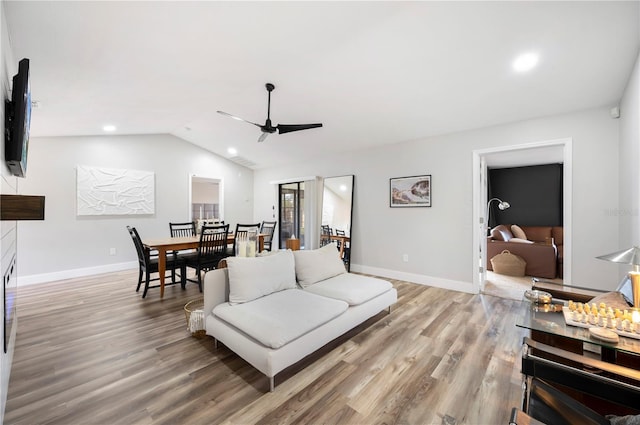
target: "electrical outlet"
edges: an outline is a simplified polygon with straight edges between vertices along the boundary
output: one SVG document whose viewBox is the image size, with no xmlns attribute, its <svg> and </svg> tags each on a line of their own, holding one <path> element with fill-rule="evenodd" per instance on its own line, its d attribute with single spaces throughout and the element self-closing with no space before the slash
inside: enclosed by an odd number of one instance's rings
<svg viewBox="0 0 640 425">
<path fill-rule="evenodd" d="M 403 254 L 402 258 L 403 260 L 403 262 L 407 262 L 409 261 L 409 257 L 408 254 Z"/>
<path fill-rule="evenodd" d="M 110 248 L 109 254 L 112 256 L 115 256 L 116 254 L 116 248 Z"/>
</svg>

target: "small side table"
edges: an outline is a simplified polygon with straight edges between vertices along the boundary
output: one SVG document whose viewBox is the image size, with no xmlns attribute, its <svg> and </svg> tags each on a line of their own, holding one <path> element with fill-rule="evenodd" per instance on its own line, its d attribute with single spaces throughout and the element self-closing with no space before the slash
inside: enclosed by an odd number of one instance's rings
<svg viewBox="0 0 640 425">
<path fill-rule="evenodd" d="M 286 247 L 287 249 L 291 249 L 293 251 L 300 250 L 300 240 L 296 238 L 296 239 L 291 238 L 286 240 Z"/>
</svg>

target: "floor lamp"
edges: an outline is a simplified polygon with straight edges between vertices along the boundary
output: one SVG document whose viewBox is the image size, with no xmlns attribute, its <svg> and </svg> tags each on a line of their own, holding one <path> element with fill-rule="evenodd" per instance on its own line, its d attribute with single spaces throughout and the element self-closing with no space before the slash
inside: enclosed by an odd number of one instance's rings
<svg viewBox="0 0 640 425">
<path fill-rule="evenodd" d="M 487 206 L 486 213 L 486 217 L 487 235 L 489 231 L 489 222 L 490 206 L 491 202 L 496 201 L 498 201 L 498 208 L 501 210 L 505 210 L 511 207 L 509 203 L 498 198 L 492 198 L 488 201 Z"/>
</svg>

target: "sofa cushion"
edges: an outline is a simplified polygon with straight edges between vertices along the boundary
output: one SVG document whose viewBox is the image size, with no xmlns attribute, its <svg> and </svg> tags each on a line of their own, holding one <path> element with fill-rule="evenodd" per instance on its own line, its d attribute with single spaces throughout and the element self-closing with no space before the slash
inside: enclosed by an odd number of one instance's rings
<svg viewBox="0 0 640 425">
<path fill-rule="evenodd" d="M 321 281 L 346 272 L 344 264 L 340 258 L 336 243 L 331 243 L 315 250 L 298 250 L 293 252 L 295 260 L 295 274 L 298 282 L 303 288 Z"/>
<path fill-rule="evenodd" d="M 288 289 L 248 302 L 233 306 L 226 303 L 220 304 L 213 309 L 213 314 L 266 346 L 277 349 L 339 316 L 348 309 L 348 304 L 343 301 L 320 296 L 298 289 Z"/>
<path fill-rule="evenodd" d="M 345 301 L 351 306 L 359 305 L 389 290 L 393 287 L 390 282 L 380 279 L 349 273 L 344 273 L 317 283 L 307 287 L 304 290 L 315 294 Z"/>
<path fill-rule="evenodd" d="M 511 239 L 510 238 L 509 243 L 519 243 L 532 244 L 535 242 L 525 239 L 523 239 L 515 237 Z"/>
<path fill-rule="evenodd" d="M 229 303 L 233 305 L 250 301 L 278 291 L 296 288 L 294 258 L 291 251 L 282 251 L 272 255 L 260 257 L 227 257 L 227 263 L 229 282 Z"/>
<path fill-rule="evenodd" d="M 547 241 L 547 237 L 548 238 L 552 237 L 552 226 L 527 226 L 526 229 L 527 238 L 530 240 L 543 243 Z"/>
<path fill-rule="evenodd" d="M 513 235 L 508 227 L 504 225 L 498 225 L 491 230 L 491 237 L 496 240 L 500 241 L 504 241 L 506 242 L 513 238 Z"/>
<path fill-rule="evenodd" d="M 552 236 L 556 245 L 563 245 L 563 227 L 561 226 L 554 226 L 552 229 Z"/>
<path fill-rule="evenodd" d="M 524 240 L 528 239 L 526 234 L 523 229 L 519 226 L 515 224 L 511 226 L 511 231 L 513 235 L 515 238 L 524 239 Z"/>
</svg>

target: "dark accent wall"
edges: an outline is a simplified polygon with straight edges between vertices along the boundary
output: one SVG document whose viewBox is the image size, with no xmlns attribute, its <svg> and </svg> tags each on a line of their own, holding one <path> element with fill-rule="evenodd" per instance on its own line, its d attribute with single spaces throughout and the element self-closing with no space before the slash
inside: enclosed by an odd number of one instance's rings
<svg viewBox="0 0 640 425">
<path fill-rule="evenodd" d="M 510 168 L 488 169 L 488 200 L 495 197 L 510 203 L 511 208 L 500 211 L 496 201 L 492 202 L 489 220 L 489 229 L 499 224 L 514 224 L 528 226 L 563 226 L 563 164 L 548 164 L 542 165 Z"/>
</svg>

